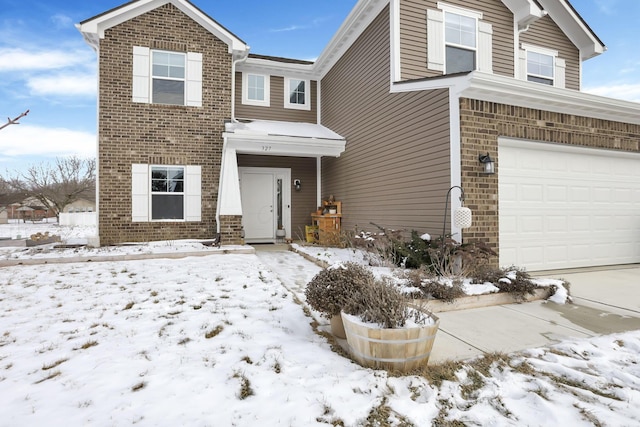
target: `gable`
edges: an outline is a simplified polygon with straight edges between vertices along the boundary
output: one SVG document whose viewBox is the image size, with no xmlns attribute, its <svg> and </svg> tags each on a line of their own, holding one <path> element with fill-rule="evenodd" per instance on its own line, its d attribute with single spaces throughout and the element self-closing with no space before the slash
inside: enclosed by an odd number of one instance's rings
<svg viewBox="0 0 640 427">
<path fill-rule="evenodd" d="M 76 26 L 88 43 L 98 51 L 100 40 L 104 38 L 106 30 L 170 3 L 227 45 L 229 53 L 247 54 L 249 46 L 228 30 L 187 0 L 135 0 L 86 20 Z"/>
</svg>

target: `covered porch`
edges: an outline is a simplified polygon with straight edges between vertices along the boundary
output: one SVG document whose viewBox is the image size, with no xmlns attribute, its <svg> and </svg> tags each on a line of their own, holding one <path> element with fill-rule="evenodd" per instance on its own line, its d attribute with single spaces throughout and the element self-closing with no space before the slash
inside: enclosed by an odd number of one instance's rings
<svg viewBox="0 0 640 427">
<path fill-rule="evenodd" d="M 325 156 L 338 157 L 345 149 L 346 139 L 322 125 L 307 123 L 255 120 L 228 123 L 223 134 L 224 142 L 223 148 L 217 213 L 218 231 L 222 236 L 222 241 L 230 244 L 249 243 L 270 243 L 282 240 L 300 238 L 305 224 L 310 221 L 309 215 L 321 203 L 321 158 Z"/>
</svg>

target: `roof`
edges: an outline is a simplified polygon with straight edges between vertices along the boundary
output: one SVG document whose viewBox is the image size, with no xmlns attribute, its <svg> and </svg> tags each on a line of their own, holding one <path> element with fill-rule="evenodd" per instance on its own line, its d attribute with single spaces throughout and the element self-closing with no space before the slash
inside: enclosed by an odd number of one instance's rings
<svg viewBox="0 0 640 427">
<path fill-rule="evenodd" d="M 248 58 L 269 60 L 279 62 L 294 64 L 303 64 L 308 65 L 313 64 L 313 61 L 302 60 L 296 59 L 279 57 L 266 55 L 255 54 L 251 53 Z"/>
<path fill-rule="evenodd" d="M 320 139 L 333 140 L 344 140 L 344 137 L 319 124 L 299 122 L 271 121 L 267 120 L 253 120 L 249 121 L 244 121 L 226 124 L 226 132 L 245 135 L 287 136 L 291 137 Z"/>
<path fill-rule="evenodd" d="M 188 0 L 134 0 L 76 24 L 76 28 L 82 33 L 87 43 L 99 50 L 99 40 L 103 38 L 105 30 L 115 26 L 169 3 L 173 5 L 229 46 L 229 53 L 237 52 L 246 54 L 250 47 L 238 37 L 201 10 Z"/>
</svg>

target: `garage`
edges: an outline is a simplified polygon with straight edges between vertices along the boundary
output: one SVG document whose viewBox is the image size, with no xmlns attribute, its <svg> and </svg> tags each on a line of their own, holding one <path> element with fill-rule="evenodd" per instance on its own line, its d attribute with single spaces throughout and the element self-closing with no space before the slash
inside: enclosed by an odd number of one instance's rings
<svg viewBox="0 0 640 427">
<path fill-rule="evenodd" d="M 500 138 L 498 151 L 499 167 L 499 261 L 501 266 L 517 265 L 531 271 L 636 263 L 640 263 L 640 153 L 633 153 Z"/>
</svg>

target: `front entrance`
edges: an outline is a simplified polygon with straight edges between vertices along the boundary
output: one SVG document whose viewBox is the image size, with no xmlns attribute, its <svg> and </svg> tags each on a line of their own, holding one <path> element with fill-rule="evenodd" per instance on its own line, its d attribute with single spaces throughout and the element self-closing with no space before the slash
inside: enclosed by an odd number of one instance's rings
<svg viewBox="0 0 640 427">
<path fill-rule="evenodd" d="M 260 243 L 275 242 L 277 237 L 277 230 L 283 230 L 286 235 L 281 237 L 290 237 L 291 217 L 291 173 L 290 169 L 250 167 L 239 167 L 239 174 L 242 209 L 242 222 L 245 234 L 245 242 L 250 243 Z"/>
</svg>

